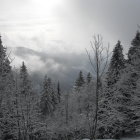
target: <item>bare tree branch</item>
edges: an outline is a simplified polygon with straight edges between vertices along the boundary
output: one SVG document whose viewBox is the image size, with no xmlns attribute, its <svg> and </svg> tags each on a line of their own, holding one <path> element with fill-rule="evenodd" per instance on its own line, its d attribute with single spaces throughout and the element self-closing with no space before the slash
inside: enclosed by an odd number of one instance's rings
<svg viewBox="0 0 140 140">
<path fill-rule="evenodd" d="M 95 68 L 93 63 L 92 62 L 90 54 L 87 49 L 85 49 L 88 57 L 91 65 L 95 72 L 96 72 L 96 68 Z"/>
<path fill-rule="evenodd" d="M 103 45 L 103 39 L 101 35 L 95 35 L 91 38 L 93 38 L 93 41 L 90 41 L 91 48 L 93 53 L 92 55 L 93 57 L 93 62 L 91 56 L 91 55 L 87 49 L 86 50 L 87 55 L 89 59 L 89 61 L 93 70 L 96 74 L 96 104 L 95 117 L 93 119 L 93 123 L 92 130 L 91 139 L 95 139 L 96 131 L 97 127 L 98 115 L 98 109 L 99 95 L 101 87 L 101 79 L 103 75 L 104 74 L 108 64 L 109 54 L 109 45 L 108 43 L 108 47 L 105 48 Z"/>
</svg>

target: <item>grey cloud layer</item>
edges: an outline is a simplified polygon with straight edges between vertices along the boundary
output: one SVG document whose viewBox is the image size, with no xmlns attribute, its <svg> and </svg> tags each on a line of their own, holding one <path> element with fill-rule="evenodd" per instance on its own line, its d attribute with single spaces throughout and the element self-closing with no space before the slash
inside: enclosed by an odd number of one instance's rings
<svg viewBox="0 0 140 140">
<path fill-rule="evenodd" d="M 71 0 L 70 2 L 75 9 L 79 14 L 78 15 L 79 20 L 82 19 L 86 21 L 87 22 L 86 24 L 90 26 L 95 23 L 97 24 L 99 29 L 98 28 L 99 33 L 104 34 L 104 35 L 108 34 L 110 38 L 110 40 L 117 41 L 118 39 L 123 41 L 125 44 L 129 44 L 137 29 L 138 29 L 137 24 L 140 24 L 140 20 L 139 16 L 140 14 L 140 10 L 139 5 L 140 7 L 140 1 L 138 0 L 80 0 L 74 1 L 76 0 Z"/>
<path fill-rule="evenodd" d="M 36 72 L 34 69 L 34 77 L 39 77 L 47 72 L 50 77 L 54 77 L 56 80 L 60 80 L 64 83 L 72 83 L 76 76 L 79 70 L 90 71 L 90 67 L 84 48 L 87 47 L 92 35 L 98 33 L 102 34 L 105 40 L 111 42 L 113 47 L 117 40 L 121 40 L 125 48 L 129 47 L 130 42 L 134 36 L 137 29 L 138 29 L 137 24 L 140 24 L 140 0 L 64 0 L 65 4 L 61 8 L 61 6 L 53 13 L 51 18 L 52 22 L 49 22 L 49 18 L 41 15 L 45 12 L 45 3 L 47 6 L 47 0 L 41 0 L 41 6 L 44 5 L 44 12 L 41 12 L 38 16 L 39 10 L 37 14 L 34 5 L 34 0 L 14 0 L 10 2 L 7 0 L 0 0 L 1 3 L 0 8 L 1 16 L 0 25 L 0 29 L 5 33 L 11 30 L 11 34 L 17 32 L 12 38 L 9 44 L 13 43 L 12 46 L 20 46 L 21 43 L 24 46 L 29 46 L 29 48 L 22 47 L 16 48 L 15 55 L 21 59 L 32 62 L 31 57 L 34 58 L 34 56 L 39 58 L 39 62 L 35 62 L 34 66 L 38 66 L 40 62 L 44 67 Z M 69 52 L 73 46 L 73 49 L 76 45 L 80 51 L 79 55 L 73 52 Z M 21 39 L 20 35 L 26 29 L 25 35 L 24 32 Z M 43 51 L 36 51 L 33 49 L 39 50 L 40 47 Z M 5 44 L 8 44 L 9 39 L 7 39 Z M 28 32 L 30 28 L 32 28 L 29 32 L 33 32 L 32 34 Z M 34 22 L 34 17 L 38 20 Z M 11 24 L 11 20 L 15 21 Z M 36 34 L 33 33 L 37 30 Z M 52 42 L 50 43 L 51 38 Z M 49 52 L 47 51 L 44 50 L 49 50 Z M 23 23 L 20 21 L 24 21 Z"/>
<path fill-rule="evenodd" d="M 32 74 L 32 77 L 37 77 L 38 81 L 41 81 L 42 77 L 46 74 L 51 77 L 56 81 L 60 80 L 60 81 L 62 84 L 63 88 L 68 88 L 72 86 L 74 82 L 74 81 L 78 74 L 80 70 L 84 70 L 82 71 L 86 72 L 90 71 L 90 66 L 87 58 L 86 53 L 81 54 L 67 53 L 61 53 L 53 55 L 54 54 L 47 54 L 47 52 L 39 52 L 23 47 L 17 47 L 14 53 L 15 53 L 16 57 L 19 57 L 23 59 L 24 60 L 28 61 L 28 60 L 30 56 L 37 56 L 40 58 L 40 62 L 44 62 L 43 63 L 46 69 L 38 71 L 34 71 Z M 56 68 L 58 69 L 54 69 L 54 65 L 58 65 L 60 66 Z M 37 64 L 36 64 L 37 66 L 39 65 Z M 48 62 L 49 60 L 49 64 Z M 31 63 L 33 63 L 32 61 Z M 50 61 L 51 60 L 53 61 Z"/>
</svg>

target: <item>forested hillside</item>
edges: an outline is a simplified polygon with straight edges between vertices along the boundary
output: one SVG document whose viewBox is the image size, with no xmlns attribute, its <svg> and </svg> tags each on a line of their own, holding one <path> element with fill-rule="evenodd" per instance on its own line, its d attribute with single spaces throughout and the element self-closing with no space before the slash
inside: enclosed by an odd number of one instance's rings
<svg viewBox="0 0 140 140">
<path fill-rule="evenodd" d="M 123 50 L 123 46 L 119 40 L 112 51 L 111 58 L 107 60 L 108 62 L 107 69 L 97 77 L 97 71 L 99 66 L 95 68 L 95 73 L 92 71 L 85 73 L 81 70 L 73 83 L 73 87 L 71 90 L 67 91 L 61 88 L 61 81 L 56 81 L 53 79 L 46 73 L 40 84 L 40 91 L 35 91 L 34 85 L 25 63 L 21 61 L 21 68 L 11 66 L 12 61 L 14 61 L 7 52 L 6 47 L 2 44 L 2 39 L 0 36 L 0 140 L 6 140 L 10 139 L 15 140 L 80 140 L 84 138 L 91 138 L 89 139 L 98 138 L 102 139 L 119 138 L 129 135 L 140 135 L 140 33 L 138 30 L 130 45 L 127 56 L 124 56 Z M 98 50 L 98 46 L 100 42 L 97 41 L 92 47 Z M 100 57 L 100 53 L 96 53 L 96 60 Z M 94 61 L 99 65 L 101 61 Z M 96 63 L 91 63 L 91 65 Z"/>
</svg>

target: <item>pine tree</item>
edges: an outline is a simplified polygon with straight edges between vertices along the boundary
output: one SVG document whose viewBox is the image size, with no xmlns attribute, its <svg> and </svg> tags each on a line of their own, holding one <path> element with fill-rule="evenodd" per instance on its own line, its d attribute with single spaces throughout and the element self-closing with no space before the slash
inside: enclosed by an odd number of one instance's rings
<svg viewBox="0 0 140 140">
<path fill-rule="evenodd" d="M 20 86 L 21 94 L 24 95 L 29 94 L 31 91 L 31 81 L 30 83 L 28 72 L 26 67 L 23 61 L 21 68 L 20 69 Z"/>
<path fill-rule="evenodd" d="M 1 36 L 0 37 L 0 125 L 1 131 L 0 136 L 1 138 L 1 135 L 12 135 L 10 134 L 14 133 L 15 124 L 14 119 L 12 119 L 14 115 L 13 108 L 13 98 L 14 90 L 13 92 L 14 84 L 13 76 L 10 64 L 10 61 L 8 55 L 6 53 L 6 49 L 3 45 L 2 43 Z"/>
<path fill-rule="evenodd" d="M 6 55 L 6 49 L 3 45 L 2 43 L 1 36 L 0 37 L 0 84 L 1 82 L 0 87 L 0 107 L 1 107 L 3 95 L 2 95 L 4 88 L 5 84 L 4 86 L 5 82 L 4 84 L 5 78 L 6 74 L 7 76 L 6 70 L 7 72 L 6 63 L 7 58 Z"/>
<path fill-rule="evenodd" d="M 138 30 L 134 39 L 133 39 L 131 43 L 133 45 L 131 46 L 140 47 L 140 32 Z"/>
<path fill-rule="evenodd" d="M 123 48 L 120 41 L 119 40 L 115 47 L 113 51 L 113 54 L 111 59 L 110 62 L 109 68 L 107 74 L 107 85 L 110 86 L 114 84 L 118 81 L 119 77 L 120 77 L 121 71 L 124 67 L 125 65 L 125 61 L 124 56 L 122 50 L 123 52 Z"/>
<path fill-rule="evenodd" d="M 127 65 L 127 66 L 124 70 L 124 72 L 119 82 L 118 81 L 117 89 L 116 96 L 118 97 L 116 101 L 118 101 L 120 105 L 118 108 L 118 110 L 121 114 L 122 117 L 123 115 L 123 123 L 121 123 L 123 128 L 124 133 L 125 132 L 132 133 L 132 131 L 135 131 L 136 127 L 136 125 L 140 125 L 137 123 L 136 123 L 139 119 L 140 115 L 139 117 L 138 115 L 140 111 L 136 110 L 137 107 L 139 107 L 139 103 L 140 99 L 139 95 L 137 91 L 137 86 L 138 88 L 137 81 L 139 80 L 139 76 L 138 71 L 131 66 L 132 65 Z"/>
<path fill-rule="evenodd" d="M 80 71 L 77 79 L 76 80 L 75 85 L 75 89 L 78 90 L 85 84 L 85 82 L 82 71 Z"/>
<path fill-rule="evenodd" d="M 55 107 L 57 103 L 56 97 L 54 91 L 53 85 L 51 79 L 49 78 L 46 77 L 48 76 L 45 76 L 43 84 L 42 95 L 40 103 L 40 107 L 42 116 L 51 115 L 49 114 L 53 115 L 52 114 L 55 109 Z"/>
<path fill-rule="evenodd" d="M 135 37 L 132 41 L 131 44 L 132 45 L 129 50 L 128 53 L 128 63 L 134 65 L 138 67 L 136 68 L 139 68 L 140 70 L 140 66 L 137 66 L 140 64 L 140 33 L 138 30 Z"/>
<path fill-rule="evenodd" d="M 109 68 L 107 74 L 106 82 L 104 87 L 104 91 L 100 98 L 101 98 L 99 104 L 99 124 L 100 124 L 98 130 L 100 134 L 99 138 L 115 138 L 119 130 L 121 131 L 121 127 L 122 126 L 118 127 L 117 123 L 120 122 L 119 118 L 120 118 L 119 114 L 121 113 L 117 112 L 119 106 L 118 102 L 116 105 L 114 101 L 118 99 L 118 98 L 116 95 L 116 87 L 115 89 L 116 84 L 119 80 L 122 72 L 125 67 L 125 61 L 124 56 L 122 51 L 123 49 L 120 41 L 119 40 L 115 47 L 113 51 L 113 54 L 111 59 L 110 62 Z M 117 116 L 119 117 L 114 117 Z"/>
<path fill-rule="evenodd" d="M 33 93 L 31 83 L 26 65 L 25 65 L 23 61 L 21 68 L 20 66 L 20 70 L 19 87 L 18 104 L 18 106 L 20 114 L 19 116 L 21 116 L 20 120 L 21 126 L 22 135 L 23 139 L 29 139 L 29 136 L 33 129 L 33 126 L 35 122 L 33 122 L 34 118 L 33 120 L 35 114 L 35 110 L 32 108 L 36 108 L 32 106 L 35 105 L 34 98 L 35 96 Z"/>
<path fill-rule="evenodd" d="M 92 76 L 90 72 L 87 74 L 87 76 L 86 81 L 88 85 L 91 81 L 92 79 Z"/>
<path fill-rule="evenodd" d="M 61 92 L 59 80 L 57 86 L 57 91 L 58 101 L 60 104 L 61 98 Z"/>
<path fill-rule="evenodd" d="M 119 94 L 121 95 L 121 99 L 120 100 L 122 105 L 120 109 L 120 111 L 124 117 L 124 122 L 123 124 L 124 130 L 130 133 L 133 133 L 139 128 L 140 124 L 140 112 L 139 108 L 140 106 L 139 101 L 140 103 L 140 98 L 139 94 L 138 89 L 140 85 L 139 81 L 140 79 L 140 71 L 139 73 L 140 67 L 140 34 L 139 30 L 136 34 L 135 38 L 132 40 L 131 45 L 132 45 L 129 50 L 128 53 L 128 62 L 126 66 L 125 70 L 123 74 L 122 80 L 120 81 L 119 92 L 120 90 Z"/>
<path fill-rule="evenodd" d="M 124 61 L 124 59 L 117 59 L 117 61 L 112 61 L 115 59 L 111 59 L 111 63 L 109 64 L 112 64 L 107 75 L 107 84 L 104 95 L 104 100 L 102 97 L 101 104 L 100 117 L 100 123 L 100 127 L 102 125 L 99 130 L 101 135 L 105 138 L 114 138 L 118 136 L 122 135 L 125 133 L 134 134 L 139 127 L 140 125 L 140 113 L 139 106 L 140 98 L 138 90 L 137 90 L 140 85 L 139 84 L 139 80 L 140 74 L 139 69 L 140 71 L 140 33 L 138 32 L 137 31 L 135 38 L 132 40 L 131 45 L 132 45 L 129 50 L 128 53 L 128 60 Z M 120 55 L 112 55 L 114 56 L 118 56 L 122 55 L 118 53 Z M 119 57 L 122 58 L 124 57 Z M 113 69 L 116 68 L 118 69 Z"/>
</svg>

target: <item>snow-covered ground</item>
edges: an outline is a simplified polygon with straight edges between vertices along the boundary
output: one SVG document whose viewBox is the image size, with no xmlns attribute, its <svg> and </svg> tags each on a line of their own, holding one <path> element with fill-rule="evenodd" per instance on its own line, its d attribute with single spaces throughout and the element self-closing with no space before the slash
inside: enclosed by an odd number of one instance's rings
<svg viewBox="0 0 140 140">
<path fill-rule="evenodd" d="M 123 138 L 120 140 L 140 140 L 140 137 L 136 137 L 134 138 Z"/>
<path fill-rule="evenodd" d="M 121 138 L 120 140 L 140 140 L 140 137 L 135 137 L 135 138 Z M 87 138 L 81 140 L 91 140 Z M 113 140 L 113 139 L 104 139 L 104 140 Z M 98 139 L 98 140 L 101 140 L 101 139 Z M 103 139 L 102 139 L 103 140 Z"/>
</svg>

